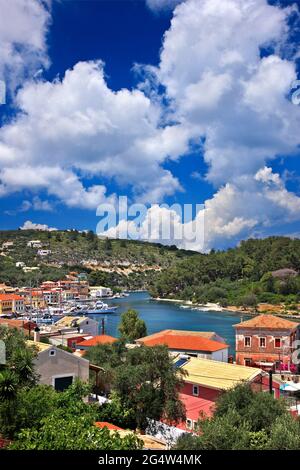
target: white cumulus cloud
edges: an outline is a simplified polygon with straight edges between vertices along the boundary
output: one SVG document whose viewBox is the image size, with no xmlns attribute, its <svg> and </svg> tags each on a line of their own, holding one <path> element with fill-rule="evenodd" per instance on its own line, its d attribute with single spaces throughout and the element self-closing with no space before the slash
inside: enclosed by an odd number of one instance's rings
<svg viewBox="0 0 300 470">
<path fill-rule="evenodd" d="M 172 207 L 168 208 L 154 205 L 143 214 L 142 221 L 139 216 L 136 221 L 131 218 L 127 221 L 122 219 L 116 227 L 112 227 L 104 233 L 110 237 L 147 239 L 169 245 L 174 243 L 179 247 L 192 250 L 206 252 L 216 246 L 225 246 L 256 233 L 263 233 L 271 227 L 281 228 L 283 224 L 291 223 L 300 219 L 300 197 L 291 192 L 287 191 L 279 174 L 272 172 L 271 168 L 263 167 L 252 177 L 248 176 L 233 183 L 228 183 L 219 189 L 212 198 L 205 201 L 204 207 L 200 209 L 194 219 L 187 221 L 183 218 L 184 207 L 181 214 Z"/>
<path fill-rule="evenodd" d="M 51 19 L 50 10 L 50 1 L 34 0 L 0 0 L 0 78 L 6 81 L 7 88 L 12 90 L 21 83 L 24 77 L 36 73 L 41 66 L 47 66 L 49 62 L 47 54 L 46 36 Z"/>
<path fill-rule="evenodd" d="M 214 196 L 206 201 L 200 216 L 205 218 L 205 236 L 203 244 L 187 242 L 185 247 L 205 250 L 268 228 L 300 220 L 299 197 L 285 187 L 284 178 L 271 170 L 271 162 L 279 156 L 299 156 L 300 134 L 300 107 L 293 104 L 289 98 L 291 84 L 296 78 L 296 65 L 288 42 L 291 13 L 300 15 L 296 6 L 283 8 L 268 4 L 267 0 L 187 0 L 183 2 L 146 0 L 151 9 L 175 7 L 170 27 L 164 36 L 158 66 L 142 66 L 144 82 L 132 89 L 111 90 L 106 82 L 103 62 L 99 60 L 78 63 L 61 77 L 49 82 L 38 76 L 26 82 L 16 95 L 17 116 L 0 129 L 0 196 L 28 189 L 36 196 L 42 190 L 70 207 L 94 209 L 101 203 L 116 203 L 116 194 L 107 194 L 107 180 L 113 180 L 121 189 L 131 187 L 136 200 L 144 202 L 159 202 L 179 191 L 187 189 L 165 166 L 166 162 L 179 160 L 191 151 L 191 144 L 195 144 L 208 169 L 206 179 L 216 187 Z M 32 56 L 35 64 L 46 61 L 45 37 L 50 14 L 41 1 L 12 0 L 26 28 L 10 32 L 11 16 L 7 15 L 2 41 L 9 53 L 5 56 L 0 45 L 0 64 L 13 64 L 19 49 L 13 47 L 19 40 L 27 46 L 15 62 L 30 65 Z M 162 217 L 168 214 L 155 205 L 150 213 Z M 173 227 L 179 227 L 182 223 L 173 213 Z M 202 166 L 194 175 L 203 174 Z M 164 89 L 164 97 L 156 91 Z M 157 225 L 157 239 L 161 238 Z"/>
<path fill-rule="evenodd" d="M 51 227 L 50 228 L 47 224 L 43 224 L 35 223 L 29 220 L 28 220 L 24 222 L 23 226 L 20 227 L 21 230 L 33 230 L 50 231 L 54 231 L 58 229 Z"/>
<path fill-rule="evenodd" d="M 173 9 L 175 6 L 184 1 L 185 0 L 146 0 L 146 3 L 149 8 L 155 12 L 158 12 L 162 10 L 166 10 Z"/>
</svg>

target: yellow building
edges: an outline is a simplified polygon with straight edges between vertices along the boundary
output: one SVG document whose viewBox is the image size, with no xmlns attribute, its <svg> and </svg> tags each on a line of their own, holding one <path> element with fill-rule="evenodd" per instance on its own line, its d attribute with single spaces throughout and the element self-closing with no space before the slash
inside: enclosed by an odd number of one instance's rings
<svg viewBox="0 0 300 470">
<path fill-rule="evenodd" d="M 11 295 L 9 294 L 0 294 L 0 315 L 4 315 L 11 314 L 13 311 L 13 299 Z"/>
</svg>

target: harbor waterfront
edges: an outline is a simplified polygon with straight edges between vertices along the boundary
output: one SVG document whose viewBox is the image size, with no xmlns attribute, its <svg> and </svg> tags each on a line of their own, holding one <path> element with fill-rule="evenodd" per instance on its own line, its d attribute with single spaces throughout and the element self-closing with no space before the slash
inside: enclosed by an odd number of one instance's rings
<svg viewBox="0 0 300 470">
<path fill-rule="evenodd" d="M 112 314 L 106 315 L 88 315 L 92 318 L 100 322 L 103 317 L 105 318 L 105 333 L 116 337 L 119 336 L 118 327 L 122 313 L 129 309 L 133 309 L 137 310 L 141 318 L 146 322 L 148 334 L 154 333 L 161 330 L 170 329 L 197 331 L 214 331 L 224 338 L 230 346 L 230 354 L 234 354 L 235 350 L 235 333 L 233 325 L 251 317 L 243 314 L 221 311 L 204 311 L 193 307 L 185 306 L 181 309 L 181 303 L 152 300 L 147 291 L 143 292 L 133 292 L 127 297 L 119 299 L 105 300 L 108 304 L 118 305 L 119 308 Z"/>
</svg>

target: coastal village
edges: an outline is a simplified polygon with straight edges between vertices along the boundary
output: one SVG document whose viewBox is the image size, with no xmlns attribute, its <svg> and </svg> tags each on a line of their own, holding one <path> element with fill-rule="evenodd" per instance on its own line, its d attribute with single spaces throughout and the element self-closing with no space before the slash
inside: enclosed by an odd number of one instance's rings
<svg viewBox="0 0 300 470">
<path fill-rule="evenodd" d="M 299 322 L 275 315 L 259 314 L 245 321 L 240 321 L 239 315 L 234 326 L 236 342 L 234 354 L 230 354 L 226 340 L 216 331 L 190 331 L 170 329 L 159 331 L 126 343 L 127 349 L 165 345 L 175 369 L 183 374 L 183 383 L 179 391 L 179 398 L 185 410 L 185 420 L 172 424 L 162 417 L 160 421 L 150 422 L 145 434 L 139 434 L 144 443 L 144 448 L 159 449 L 169 448 L 183 434 L 196 432 L 198 419 L 213 417 L 217 399 L 239 384 L 249 384 L 254 391 L 269 393 L 276 399 L 284 398 L 291 414 L 297 418 L 300 414 L 300 373 L 297 353 L 300 335 Z M 49 385 L 57 391 L 64 391 L 77 379 L 86 383 L 92 381 L 93 389 L 87 400 L 98 403 L 99 407 L 110 401 L 110 383 L 105 381 L 105 370 L 88 359 L 87 352 L 99 345 L 110 345 L 118 342 L 118 338 L 106 334 L 103 314 L 112 312 L 111 307 L 103 300 L 130 295 L 124 292 L 114 296 L 112 289 L 98 286 L 90 287 L 84 273 L 71 272 L 63 279 L 55 282 L 50 280 L 41 283 L 38 288 L 26 287 L 12 287 L 4 284 L 0 285 L 0 327 L 21 331 L 26 339 L 27 345 L 36 349 L 35 368 L 40 384 Z M 127 435 L 129 431 L 109 422 L 95 422 L 96 427 Z"/>
</svg>

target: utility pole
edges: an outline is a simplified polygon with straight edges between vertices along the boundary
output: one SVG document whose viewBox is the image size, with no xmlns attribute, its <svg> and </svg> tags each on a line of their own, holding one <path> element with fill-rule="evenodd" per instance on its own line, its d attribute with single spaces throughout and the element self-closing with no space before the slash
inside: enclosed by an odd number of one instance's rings
<svg viewBox="0 0 300 470">
<path fill-rule="evenodd" d="M 273 394 L 273 369 L 270 369 L 269 372 L 269 392 L 272 396 Z"/>
</svg>

